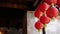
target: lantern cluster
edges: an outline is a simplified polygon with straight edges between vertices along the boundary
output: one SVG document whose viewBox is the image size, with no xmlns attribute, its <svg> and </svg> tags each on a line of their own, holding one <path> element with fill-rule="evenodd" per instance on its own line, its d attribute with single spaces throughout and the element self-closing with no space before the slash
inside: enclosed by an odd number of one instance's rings
<svg viewBox="0 0 60 34">
<path fill-rule="evenodd" d="M 59 2 L 60 0 L 59 1 L 55 0 L 44 0 L 45 2 L 40 3 L 38 9 L 35 11 L 34 16 L 38 18 L 39 19 L 38 22 L 35 23 L 35 27 L 38 31 L 45 27 L 46 24 L 49 24 L 50 20 L 51 22 L 52 17 L 53 19 L 57 17 L 59 12 L 57 8 L 55 7 L 56 3 L 59 7 L 60 6 L 60 2 Z M 59 3 L 57 3 L 58 1 Z"/>
</svg>

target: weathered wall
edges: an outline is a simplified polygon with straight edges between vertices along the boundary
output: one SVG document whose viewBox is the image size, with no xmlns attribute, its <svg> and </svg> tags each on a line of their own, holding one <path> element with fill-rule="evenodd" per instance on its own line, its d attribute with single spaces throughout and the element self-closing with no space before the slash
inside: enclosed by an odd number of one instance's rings
<svg viewBox="0 0 60 34">
<path fill-rule="evenodd" d="M 34 11 L 28 11 L 27 14 L 27 34 L 38 34 L 37 30 L 35 29 L 34 25 L 37 20 L 34 16 Z M 41 31 L 41 33 L 42 33 L 42 32 Z"/>
</svg>

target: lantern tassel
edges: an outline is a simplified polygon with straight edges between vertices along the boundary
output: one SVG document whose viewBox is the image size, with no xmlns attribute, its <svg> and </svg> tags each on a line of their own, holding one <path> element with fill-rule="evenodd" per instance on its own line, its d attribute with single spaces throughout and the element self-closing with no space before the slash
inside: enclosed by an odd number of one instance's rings
<svg viewBox="0 0 60 34">
<path fill-rule="evenodd" d="M 38 30 L 39 33 L 41 30 Z"/>
<path fill-rule="evenodd" d="M 49 6 L 54 7 L 54 3 L 50 3 L 52 4 Z"/>
<path fill-rule="evenodd" d="M 52 17 L 51 20 L 52 21 L 54 22 L 56 18 L 54 17 Z"/>
<path fill-rule="evenodd" d="M 40 34 L 40 31 L 42 30 L 38 30 L 38 34 Z"/>
</svg>

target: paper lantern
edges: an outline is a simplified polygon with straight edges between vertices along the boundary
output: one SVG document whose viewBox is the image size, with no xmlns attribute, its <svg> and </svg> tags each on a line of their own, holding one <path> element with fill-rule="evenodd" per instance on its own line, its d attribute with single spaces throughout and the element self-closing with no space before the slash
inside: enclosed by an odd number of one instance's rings
<svg viewBox="0 0 60 34">
<path fill-rule="evenodd" d="M 60 7 L 60 0 L 58 0 L 57 3 L 58 7 Z"/>
<path fill-rule="evenodd" d="M 56 7 L 50 7 L 46 12 L 47 16 L 51 18 L 58 16 L 59 11 L 58 10 Z"/>
<path fill-rule="evenodd" d="M 38 11 L 35 11 L 34 16 L 38 18 L 40 18 L 43 14 L 40 10 L 36 10 Z"/>
<path fill-rule="evenodd" d="M 50 6 L 51 4 L 52 3 L 56 4 L 57 2 L 57 0 L 45 0 L 45 2 L 49 4 Z"/>
<path fill-rule="evenodd" d="M 43 12 L 47 10 L 49 7 L 49 5 L 48 4 L 44 2 L 45 3 L 41 3 L 38 8 L 40 10 Z"/>
<path fill-rule="evenodd" d="M 35 23 L 35 28 L 39 31 L 43 28 L 43 24 L 39 21 Z"/>
<path fill-rule="evenodd" d="M 41 15 L 40 22 L 44 24 L 48 24 L 49 23 L 51 19 L 47 16 L 43 15 L 42 17 Z"/>
</svg>

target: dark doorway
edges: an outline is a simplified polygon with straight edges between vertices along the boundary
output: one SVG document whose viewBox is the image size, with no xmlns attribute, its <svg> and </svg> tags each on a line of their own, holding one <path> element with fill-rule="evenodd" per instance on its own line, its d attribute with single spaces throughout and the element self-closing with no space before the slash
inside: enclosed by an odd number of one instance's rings
<svg viewBox="0 0 60 34">
<path fill-rule="evenodd" d="M 23 23 L 23 19 L 25 14 L 26 14 L 26 10 L 19 9 L 13 8 L 0 7 L 0 27 L 5 27 L 9 28 L 10 27 L 14 27 L 18 29 L 21 28 L 23 28 L 23 25 L 22 27 Z"/>
</svg>

